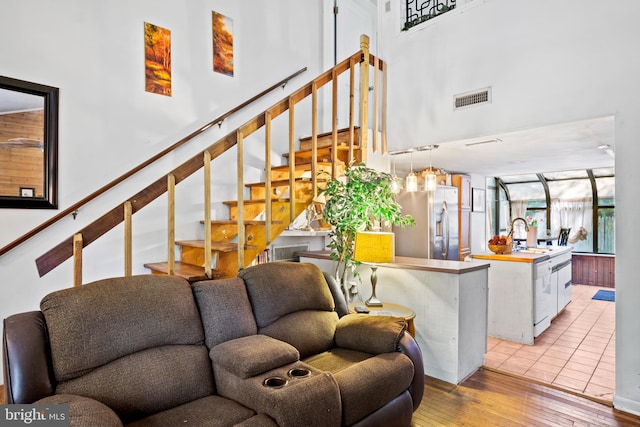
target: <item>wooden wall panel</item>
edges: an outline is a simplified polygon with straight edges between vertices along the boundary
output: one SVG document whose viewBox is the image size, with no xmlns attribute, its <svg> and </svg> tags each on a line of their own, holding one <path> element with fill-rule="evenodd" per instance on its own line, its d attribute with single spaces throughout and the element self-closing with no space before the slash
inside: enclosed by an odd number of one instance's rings
<svg viewBox="0 0 640 427">
<path fill-rule="evenodd" d="M 584 255 L 572 254 L 572 283 L 577 284 L 615 288 L 615 257 L 611 256 Z"/>
<path fill-rule="evenodd" d="M 39 111 L 7 114 L 0 115 L 0 196 L 20 196 L 20 188 L 34 188 L 34 197 L 44 197 L 44 155 L 42 143 L 44 139 L 44 110 Z"/>
<path fill-rule="evenodd" d="M 15 138 L 21 138 L 40 141 L 44 141 L 44 109 L 39 111 L 5 114 L 0 115 L 0 142 L 4 141 L 8 141 Z"/>
</svg>

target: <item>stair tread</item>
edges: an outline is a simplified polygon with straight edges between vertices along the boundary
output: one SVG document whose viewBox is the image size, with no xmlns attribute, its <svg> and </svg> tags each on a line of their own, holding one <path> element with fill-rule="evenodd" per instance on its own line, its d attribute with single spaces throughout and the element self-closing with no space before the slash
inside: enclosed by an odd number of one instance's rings
<svg viewBox="0 0 640 427">
<path fill-rule="evenodd" d="M 277 180 L 272 180 L 271 182 L 272 186 L 280 186 L 289 184 L 289 179 L 279 179 Z M 248 187 L 259 187 L 267 185 L 265 182 L 256 182 L 254 183 L 246 183 L 245 186 Z M 299 177 L 294 179 L 295 182 L 312 182 L 312 178 L 303 177 Z M 325 182 L 329 181 L 325 178 L 318 177 L 316 182 Z"/>
<path fill-rule="evenodd" d="M 298 170 L 302 169 L 303 170 L 309 170 L 310 172 L 310 166 L 309 168 L 310 163 L 296 163 L 295 165 L 295 169 Z M 285 171 L 289 170 L 289 166 L 290 165 L 286 164 L 284 165 L 276 166 L 272 166 L 271 169 L 277 171 Z M 317 165 L 321 165 L 323 166 L 330 167 L 332 163 L 328 161 L 319 161 L 318 160 Z"/>
<path fill-rule="evenodd" d="M 217 279 L 224 277 L 226 273 L 216 270 L 212 270 L 212 277 L 208 278 L 205 274 L 204 267 L 186 263 L 179 262 L 175 262 L 175 266 L 174 271 L 175 275 L 183 278 L 190 282 L 202 280 Z M 158 273 L 168 274 L 168 262 L 158 262 L 156 263 L 147 263 L 143 266 Z"/>
<path fill-rule="evenodd" d="M 331 131 L 325 132 L 317 135 L 317 138 L 321 138 L 331 136 L 333 133 L 332 129 Z M 337 133 L 339 134 L 343 133 L 347 133 L 351 130 L 348 126 L 347 128 L 343 128 L 337 129 Z M 307 136 L 299 138 L 299 141 L 304 141 L 311 140 L 313 136 Z M 354 126 L 354 132 L 359 130 L 361 128 L 358 126 Z"/>
<path fill-rule="evenodd" d="M 229 219 L 230 220 L 212 220 L 211 223 L 215 225 L 237 225 L 238 221 Z M 246 225 L 266 225 L 266 220 L 245 220 L 244 223 Z M 273 221 L 272 219 L 271 224 L 274 225 L 279 225 L 284 223 L 284 221 Z M 200 223 L 204 225 L 204 220 L 201 220 Z"/>
<path fill-rule="evenodd" d="M 248 199 L 243 201 L 245 205 L 250 204 L 263 204 L 267 201 L 264 199 Z M 290 198 L 283 198 L 281 199 L 272 199 L 272 203 L 277 202 L 290 203 Z M 236 200 L 232 200 L 228 201 L 223 201 L 222 203 L 229 206 L 233 206 L 237 205 L 238 201 Z M 296 203 L 301 204 L 306 204 L 309 202 L 305 200 L 301 200 L 296 198 Z"/>
<path fill-rule="evenodd" d="M 237 243 L 229 242 L 211 242 L 212 249 L 221 252 L 232 252 L 237 251 L 238 246 Z M 183 240 L 181 241 L 176 241 L 176 244 L 183 246 L 187 246 L 197 248 L 204 248 L 205 244 L 205 240 Z M 255 245 L 245 245 L 245 249 L 258 249 Z"/>
<path fill-rule="evenodd" d="M 301 150 L 294 153 L 296 157 L 305 158 L 309 158 L 312 154 L 312 150 Z M 330 154 L 331 147 L 317 147 L 317 155 L 325 155 Z M 338 151 L 349 151 L 349 146 L 339 145 L 337 148 Z M 290 153 L 283 153 L 283 157 L 287 158 L 290 157 Z M 359 150 L 360 146 L 354 145 L 353 150 Z M 298 163 L 300 162 L 295 162 Z"/>
</svg>

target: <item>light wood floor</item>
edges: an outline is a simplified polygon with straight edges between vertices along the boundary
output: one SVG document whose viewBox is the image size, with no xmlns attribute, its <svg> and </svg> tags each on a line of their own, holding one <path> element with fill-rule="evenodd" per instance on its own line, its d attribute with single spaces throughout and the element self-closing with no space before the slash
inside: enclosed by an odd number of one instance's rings
<svg viewBox="0 0 640 427">
<path fill-rule="evenodd" d="M 461 427 L 502 426 L 507 427 L 524 426 L 529 427 L 540 426 L 640 426 L 640 418 L 616 410 L 608 406 L 562 391 L 496 372 L 481 369 L 458 386 L 429 377 L 425 378 L 425 394 L 419 409 L 414 413 L 412 427 L 442 426 Z M 0 385 L 0 404 L 4 402 L 3 387 Z"/>
<path fill-rule="evenodd" d="M 481 369 L 457 386 L 426 376 L 425 395 L 418 410 L 414 413 L 412 427 L 440 426 L 463 426 L 476 427 L 480 426 L 529 427 L 564 426 L 640 426 L 640 418 L 617 410 L 611 407 L 577 395 L 502 373 Z"/>
</svg>

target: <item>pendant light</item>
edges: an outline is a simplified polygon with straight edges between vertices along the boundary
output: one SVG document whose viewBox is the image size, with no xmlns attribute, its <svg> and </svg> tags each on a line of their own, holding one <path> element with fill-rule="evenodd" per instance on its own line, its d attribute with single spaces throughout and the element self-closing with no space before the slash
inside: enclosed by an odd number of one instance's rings
<svg viewBox="0 0 640 427">
<path fill-rule="evenodd" d="M 391 185 L 391 190 L 394 194 L 398 194 L 402 189 L 402 185 L 396 174 L 395 165 L 395 160 L 393 156 L 392 157 L 392 162 L 393 170 L 391 180 L 392 178 Z"/>
<path fill-rule="evenodd" d="M 437 148 L 437 145 L 432 145 L 428 147 L 429 151 L 429 169 L 425 176 L 425 191 L 431 192 L 435 191 L 437 183 L 437 178 L 435 173 L 432 168 L 432 153 L 433 149 Z"/>
<path fill-rule="evenodd" d="M 417 175 L 413 172 L 413 168 L 412 161 L 413 149 L 410 154 L 410 157 L 411 171 L 407 176 L 405 182 L 405 187 L 407 192 L 416 192 L 418 189 L 417 179 Z"/>
</svg>

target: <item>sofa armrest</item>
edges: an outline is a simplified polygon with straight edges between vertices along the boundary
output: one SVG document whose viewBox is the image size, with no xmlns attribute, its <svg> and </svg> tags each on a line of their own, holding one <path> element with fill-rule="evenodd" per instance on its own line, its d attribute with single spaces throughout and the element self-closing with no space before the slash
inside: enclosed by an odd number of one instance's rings
<svg viewBox="0 0 640 427">
<path fill-rule="evenodd" d="M 425 384 L 425 378 L 422 354 L 420 349 L 415 340 L 409 333 L 404 333 L 398 344 L 399 351 L 409 357 L 413 363 L 414 367 L 414 377 L 409 388 L 412 398 L 414 412 L 418 409 L 423 397 Z"/>
<path fill-rule="evenodd" d="M 209 354 L 214 366 L 214 372 L 217 367 L 225 369 L 240 378 L 246 379 L 299 360 L 299 353 L 296 348 L 287 343 L 265 335 L 252 335 L 227 341 L 213 347 Z"/>
<path fill-rule="evenodd" d="M 406 328 L 406 321 L 402 318 L 386 316 L 371 316 L 364 314 L 348 314 L 340 319 L 337 325 L 335 336 L 336 346 L 349 349 L 375 354 L 391 352 L 396 351 L 398 343 Z"/>
<path fill-rule="evenodd" d="M 123 425 L 120 419 L 114 411 L 104 404 L 96 400 L 87 397 L 69 394 L 61 394 L 57 395 L 53 395 L 34 402 L 39 405 L 44 405 L 63 404 L 69 406 L 69 426 L 74 427 L 93 427 L 97 426 L 104 427 L 122 427 Z"/>
<path fill-rule="evenodd" d="M 5 386 L 5 404 L 28 404 L 54 393 L 55 382 L 54 378 L 46 324 L 43 314 L 39 310 L 13 315 L 5 319 L 3 323 L 3 366 Z"/>
</svg>

